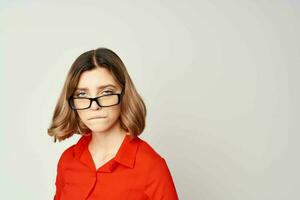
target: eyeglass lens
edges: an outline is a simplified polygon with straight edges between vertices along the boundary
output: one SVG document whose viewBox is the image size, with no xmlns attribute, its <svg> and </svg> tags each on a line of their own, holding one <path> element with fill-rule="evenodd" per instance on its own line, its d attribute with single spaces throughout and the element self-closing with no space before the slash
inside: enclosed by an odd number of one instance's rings
<svg viewBox="0 0 300 200">
<path fill-rule="evenodd" d="M 97 100 L 98 102 L 101 106 L 106 107 L 114 105 L 118 103 L 118 95 L 112 94 L 114 95 L 110 95 L 99 97 Z M 90 100 L 85 98 L 74 98 L 73 101 L 73 107 L 76 109 L 84 109 L 89 107 L 90 105 Z"/>
</svg>

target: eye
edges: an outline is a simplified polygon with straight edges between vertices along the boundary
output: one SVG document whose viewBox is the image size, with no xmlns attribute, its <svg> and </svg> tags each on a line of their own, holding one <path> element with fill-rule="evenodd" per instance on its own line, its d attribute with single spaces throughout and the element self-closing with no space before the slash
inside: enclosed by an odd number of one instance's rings
<svg viewBox="0 0 300 200">
<path fill-rule="evenodd" d="M 75 93 L 75 96 L 78 97 L 84 97 L 86 93 L 82 91 L 80 92 Z M 113 90 L 106 90 L 101 93 L 107 94 L 105 93 L 109 94 L 113 94 Z M 81 96 L 82 95 L 84 96 Z"/>
<path fill-rule="evenodd" d="M 112 94 L 114 92 L 111 90 L 106 90 L 102 92 L 105 93 Z"/>
<path fill-rule="evenodd" d="M 80 97 L 81 94 L 85 94 L 85 92 L 78 92 L 74 95 L 77 97 Z"/>
</svg>

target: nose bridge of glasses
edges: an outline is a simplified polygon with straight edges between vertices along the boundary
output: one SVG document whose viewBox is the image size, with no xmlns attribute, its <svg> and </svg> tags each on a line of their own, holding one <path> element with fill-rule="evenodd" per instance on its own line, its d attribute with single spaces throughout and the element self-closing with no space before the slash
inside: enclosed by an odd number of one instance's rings
<svg viewBox="0 0 300 200">
<path fill-rule="evenodd" d="M 90 107 L 94 107 L 93 106 L 94 101 L 96 105 L 94 106 L 98 107 L 102 107 L 99 102 L 98 99 L 100 97 L 93 97 L 95 98 L 90 98 L 90 105 L 91 103 Z"/>
</svg>

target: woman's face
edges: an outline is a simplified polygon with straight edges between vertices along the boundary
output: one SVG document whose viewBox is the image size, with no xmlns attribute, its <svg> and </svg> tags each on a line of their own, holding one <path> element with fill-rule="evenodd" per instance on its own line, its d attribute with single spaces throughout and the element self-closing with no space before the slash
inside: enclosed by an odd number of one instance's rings
<svg viewBox="0 0 300 200">
<path fill-rule="evenodd" d="M 77 87 L 76 91 L 75 91 L 74 95 L 80 97 L 95 97 L 100 96 L 106 94 L 117 93 L 121 93 L 121 87 L 116 83 L 111 74 L 109 70 L 102 68 L 97 67 L 90 71 L 86 71 L 81 74 Z M 95 101 L 93 101 L 90 108 L 82 110 L 76 110 L 82 122 L 93 132 L 104 132 L 108 131 L 117 125 L 119 125 L 120 108 L 120 104 L 108 107 L 99 107 Z M 90 119 L 96 116 L 100 116 L 104 118 Z"/>
</svg>

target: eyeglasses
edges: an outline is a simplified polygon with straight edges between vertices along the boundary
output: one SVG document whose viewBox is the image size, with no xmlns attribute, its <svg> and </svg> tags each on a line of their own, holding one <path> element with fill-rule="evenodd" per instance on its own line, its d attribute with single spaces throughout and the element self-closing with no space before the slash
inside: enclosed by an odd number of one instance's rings
<svg viewBox="0 0 300 200">
<path fill-rule="evenodd" d="M 118 93 L 104 95 L 93 98 L 82 97 L 78 97 L 70 96 L 68 99 L 69 106 L 74 110 L 81 110 L 90 108 L 91 105 L 93 101 L 96 101 L 97 105 L 101 107 L 108 107 L 116 105 L 120 103 L 121 99 L 124 94 L 123 91 L 122 92 L 118 94 Z"/>
</svg>

